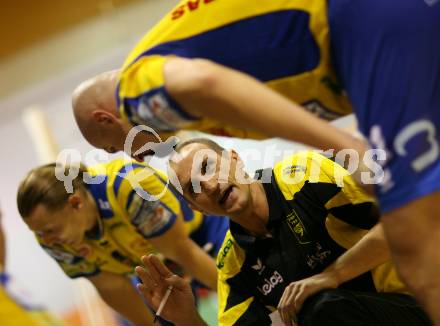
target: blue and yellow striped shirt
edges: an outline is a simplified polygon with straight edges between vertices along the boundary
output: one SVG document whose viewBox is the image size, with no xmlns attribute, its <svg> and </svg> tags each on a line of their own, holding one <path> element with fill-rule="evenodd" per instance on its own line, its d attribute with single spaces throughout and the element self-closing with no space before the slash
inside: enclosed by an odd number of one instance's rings
<svg viewBox="0 0 440 326">
<path fill-rule="evenodd" d="M 351 106 L 338 83 L 330 63 L 330 57 L 326 1 L 318 0 L 183 0 L 149 32 L 143 38 L 130 53 L 123 66 L 118 85 L 117 96 L 120 113 L 134 124 L 145 124 L 167 137 L 178 129 L 188 129 L 229 136 L 256 138 L 264 138 L 264 136 L 247 130 L 224 125 L 206 118 L 196 119 L 185 112 L 167 91 L 163 68 L 168 57 L 175 56 L 190 58 L 205 58 L 251 75 L 263 82 L 272 89 L 320 116 L 329 120 L 351 113 Z"/>
</svg>

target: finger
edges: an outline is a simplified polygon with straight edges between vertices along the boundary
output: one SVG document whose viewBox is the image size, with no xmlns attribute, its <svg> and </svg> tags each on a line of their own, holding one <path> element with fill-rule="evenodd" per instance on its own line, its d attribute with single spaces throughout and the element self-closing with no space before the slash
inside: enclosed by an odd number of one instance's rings
<svg viewBox="0 0 440 326">
<path fill-rule="evenodd" d="M 294 287 L 291 285 L 290 285 L 286 287 L 281 298 L 278 306 L 278 310 L 280 314 L 280 316 L 284 324 L 287 324 L 289 319 L 288 308 L 287 310 L 288 304 L 288 299 Z"/>
<path fill-rule="evenodd" d="M 156 311 L 158 308 L 160 301 L 156 299 L 155 300 L 155 295 L 154 291 L 150 291 L 146 285 L 140 283 L 136 285 L 136 287 L 142 296 L 145 300 L 148 306 L 154 311 Z"/>
<path fill-rule="evenodd" d="M 305 289 L 301 289 L 296 295 L 295 300 L 294 298 L 295 306 L 295 311 L 297 315 L 300 311 L 304 302 L 312 293 L 308 293 Z"/>
<path fill-rule="evenodd" d="M 146 268 L 146 269 L 148 272 L 148 273 L 155 284 L 160 284 L 163 282 L 160 274 L 151 262 L 149 258 L 150 257 L 144 256 L 141 259 Z"/>
<path fill-rule="evenodd" d="M 135 272 L 136 274 L 142 282 L 142 283 L 146 284 L 150 283 L 154 283 L 154 281 L 150 278 L 152 277 L 148 274 L 147 270 L 140 266 L 136 266 L 135 268 Z"/>
<path fill-rule="evenodd" d="M 289 294 L 289 295 L 286 300 L 285 305 L 285 315 L 287 320 L 285 321 L 286 325 L 293 325 L 292 320 L 296 316 L 295 312 L 294 299 L 296 295 L 298 286 L 297 288 L 296 286 Z"/>
<path fill-rule="evenodd" d="M 135 270 L 137 274 L 141 276 L 141 279 L 143 283 L 142 286 L 148 293 L 146 294 L 154 301 L 154 296 L 161 296 L 164 291 L 166 291 L 167 283 L 163 281 L 159 284 L 154 281 L 151 277 L 146 269 L 139 267 L 138 266 Z"/>
<path fill-rule="evenodd" d="M 284 299 L 283 306 L 283 316 L 282 314 L 283 322 L 287 325 L 292 325 L 292 319 L 296 317 L 295 299 L 300 288 L 301 287 L 296 284 L 294 284 L 290 286 L 290 290 L 286 295 Z"/>
<path fill-rule="evenodd" d="M 147 259 L 155 269 L 159 275 L 163 278 L 166 278 L 172 276 L 173 274 L 163 263 L 158 257 L 152 254 L 150 254 Z"/>
</svg>

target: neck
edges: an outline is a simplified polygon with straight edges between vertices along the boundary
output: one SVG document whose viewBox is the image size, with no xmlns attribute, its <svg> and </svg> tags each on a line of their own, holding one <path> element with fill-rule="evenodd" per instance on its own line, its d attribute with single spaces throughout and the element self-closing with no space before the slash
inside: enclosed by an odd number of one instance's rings
<svg viewBox="0 0 440 326">
<path fill-rule="evenodd" d="M 266 227 L 269 219 L 269 208 L 267 198 L 263 186 L 260 182 L 254 182 L 249 185 L 250 189 L 250 203 L 249 207 L 246 211 L 241 213 L 240 216 L 234 219 L 235 221 L 252 234 L 256 236 L 263 236 L 268 234 L 268 231 Z"/>
</svg>

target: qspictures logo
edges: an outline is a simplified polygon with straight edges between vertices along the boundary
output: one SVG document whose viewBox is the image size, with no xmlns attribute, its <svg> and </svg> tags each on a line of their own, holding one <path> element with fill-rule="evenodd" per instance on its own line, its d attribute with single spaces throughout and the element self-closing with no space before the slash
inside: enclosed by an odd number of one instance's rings
<svg viewBox="0 0 440 326">
<path fill-rule="evenodd" d="M 307 154 L 303 151 L 276 151 L 273 147 L 269 146 L 263 150 L 258 150 L 250 148 L 240 150 L 241 162 L 264 161 L 264 166 L 274 166 L 278 163 L 272 160 L 279 154 L 283 157 L 291 159 L 281 161 L 283 166 L 282 181 L 287 185 L 303 183 L 306 179 L 310 182 L 319 182 L 323 160 L 327 157 L 334 157 L 336 164 L 326 165 L 327 173 L 334 175 L 335 182 L 339 187 L 343 187 L 347 176 L 361 170 L 360 177 L 363 184 L 378 184 L 382 181 L 384 174 L 382 167 L 379 163 L 386 160 L 386 152 L 381 149 L 372 149 L 367 151 L 361 156 L 353 149 L 344 149 L 337 152 L 331 149 L 326 151 L 314 150 Z M 161 199 L 165 194 L 170 186 L 179 193 L 183 194 L 182 186 L 174 168 L 178 167 L 186 157 L 179 152 L 174 151 L 179 139 L 174 135 L 164 141 L 154 129 L 144 125 L 139 125 L 131 129 L 126 138 L 123 150 L 129 156 L 145 162 L 135 162 L 132 158 L 126 157 L 124 163 L 124 168 L 115 173 L 129 182 L 131 186 L 142 199 L 149 201 L 156 201 Z M 250 184 L 256 181 L 246 171 L 243 166 L 231 170 L 233 160 L 232 151 L 225 149 L 220 153 L 210 148 L 202 148 L 191 154 L 190 176 L 191 190 L 195 193 L 202 193 L 202 185 L 213 178 L 217 178 L 217 183 L 228 183 L 231 177 L 236 184 Z M 57 157 L 55 172 L 57 179 L 63 182 L 67 193 L 73 193 L 73 179 L 82 178 L 85 184 L 100 184 L 115 176 L 108 175 L 104 163 L 110 160 L 109 154 L 101 150 L 95 149 L 87 152 L 84 158 L 87 163 L 91 162 L 96 171 L 91 174 L 80 169 L 80 163 L 83 158 L 77 149 L 64 149 Z M 168 178 L 162 178 L 149 164 L 155 157 L 167 158 Z M 147 178 L 156 177 L 164 183 L 159 192 L 151 193 L 142 186 Z M 148 134 L 151 141 L 145 143 L 139 148 L 134 144 L 134 140 L 139 133 Z M 297 221 L 292 221 L 293 232 L 301 239 L 305 237 L 306 232 Z M 271 174 L 263 175 L 260 181 L 264 183 L 271 183 Z"/>
</svg>

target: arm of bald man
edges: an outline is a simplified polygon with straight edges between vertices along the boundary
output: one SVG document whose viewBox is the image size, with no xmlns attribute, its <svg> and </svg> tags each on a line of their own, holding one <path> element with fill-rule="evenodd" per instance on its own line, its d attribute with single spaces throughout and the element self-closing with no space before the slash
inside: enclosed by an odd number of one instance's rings
<svg viewBox="0 0 440 326">
<path fill-rule="evenodd" d="M 149 326 L 153 325 L 153 317 L 141 297 L 137 292 L 135 288 L 127 277 L 109 272 L 102 272 L 97 275 L 88 278 L 93 284 L 102 298 L 106 303 L 136 326 Z"/>
<path fill-rule="evenodd" d="M 346 148 L 351 148 L 364 152 L 364 143 L 324 121 L 317 118 L 299 106 L 271 89 L 256 79 L 248 75 L 204 59 L 187 59 L 174 57 L 167 60 L 164 67 L 165 85 L 170 94 L 188 114 L 198 117 L 207 117 L 242 129 L 244 125 L 248 128 L 272 136 L 279 137 L 307 144 L 318 148 L 339 150 Z"/>
</svg>

